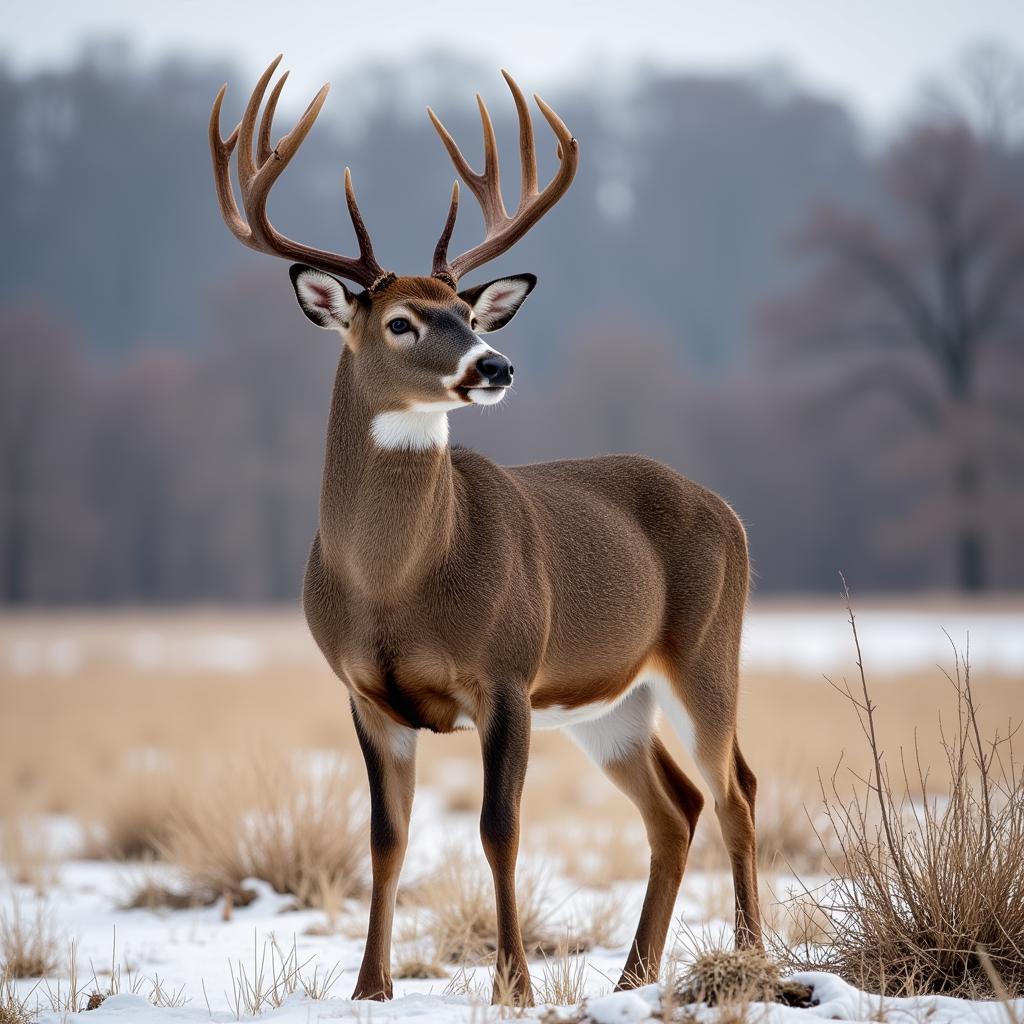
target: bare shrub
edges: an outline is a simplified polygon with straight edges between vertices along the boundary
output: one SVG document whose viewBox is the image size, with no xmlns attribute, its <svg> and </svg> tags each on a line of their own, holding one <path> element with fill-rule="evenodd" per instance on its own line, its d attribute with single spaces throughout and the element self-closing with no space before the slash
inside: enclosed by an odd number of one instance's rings
<svg viewBox="0 0 1024 1024">
<path fill-rule="evenodd" d="M 58 963 L 58 946 L 51 922 L 41 907 L 37 909 L 34 919 L 30 921 L 24 920 L 19 903 L 15 902 L 10 916 L 5 912 L 0 912 L 0 951 L 3 959 L 5 976 L 12 979 L 41 978 L 53 972 Z"/>
<path fill-rule="evenodd" d="M 225 895 L 236 905 L 244 905 L 251 897 L 242 883 L 253 876 L 270 884 L 277 892 L 292 895 L 299 907 L 336 909 L 344 898 L 361 893 L 365 887 L 367 848 L 366 814 L 362 795 L 344 768 L 336 767 L 316 779 L 295 760 L 273 761 L 259 760 L 243 771 L 223 772 L 186 808 L 182 807 L 174 815 L 162 853 L 183 872 L 187 892 L 207 903 Z"/>
<path fill-rule="evenodd" d="M 861 988 L 892 996 L 932 993 L 973 998 L 997 995 L 981 949 L 1011 995 L 1024 995 L 1024 785 L 1013 747 L 1014 730 L 983 737 L 971 684 L 969 660 L 954 648 L 955 673 L 945 673 L 957 705 L 953 725 L 939 723 L 949 781 L 937 797 L 915 741 L 909 762 L 903 757 L 893 773 L 877 739 L 875 703 L 869 693 L 854 613 L 846 591 L 846 605 L 856 651 L 859 687 L 855 691 L 845 682 L 839 689 L 856 711 L 872 763 L 867 776 L 856 776 L 853 797 L 841 796 L 837 773 L 822 787 L 826 813 L 839 843 L 845 872 L 830 885 L 816 889 L 805 886 L 802 895 L 828 919 L 827 933 L 819 946 L 776 943 L 793 966 L 830 969 Z"/>
</svg>

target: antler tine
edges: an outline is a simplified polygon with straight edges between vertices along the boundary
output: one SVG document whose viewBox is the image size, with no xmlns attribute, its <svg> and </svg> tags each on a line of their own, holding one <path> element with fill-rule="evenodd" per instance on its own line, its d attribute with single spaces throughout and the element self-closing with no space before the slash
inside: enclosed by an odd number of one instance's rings
<svg viewBox="0 0 1024 1024">
<path fill-rule="evenodd" d="M 279 99 L 290 72 L 285 71 L 276 84 L 270 95 L 262 116 L 257 141 L 257 163 L 261 168 L 270 157 L 273 151 L 273 146 L 271 140 L 272 125 Z"/>
<path fill-rule="evenodd" d="M 361 216 L 357 203 L 350 169 L 346 166 L 344 176 L 347 207 L 360 250 L 360 257 L 363 262 L 373 267 L 377 274 L 385 273 L 374 257 L 371 239 Z"/>
<path fill-rule="evenodd" d="M 432 268 L 432 276 L 443 278 L 454 288 L 457 284 L 457 280 L 451 275 L 447 259 L 447 249 L 457 218 L 459 199 L 459 184 L 457 180 L 453 183 L 449 211 L 442 232 L 434 252 Z"/>
<path fill-rule="evenodd" d="M 428 106 L 427 110 L 428 116 L 441 139 L 458 173 L 476 194 L 475 184 L 482 176 L 474 172 L 464 157 L 453 138 L 431 108 Z"/>
<path fill-rule="evenodd" d="M 502 74 L 512 94 L 516 107 L 520 133 L 521 175 L 521 188 L 519 209 L 523 208 L 529 197 L 537 193 L 537 171 L 533 124 L 528 105 L 520 87 L 506 70 L 502 69 Z"/>
<path fill-rule="evenodd" d="M 283 56 L 279 54 L 261 76 L 251 95 L 239 125 L 239 148 L 237 156 L 237 167 L 244 198 L 246 184 L 258 172 L 254 162 L 253 145 L 253 135 L 257 116 L 268 84 Z"/>
<path fill-rule="evenodd" d="M 428 113 L 460 175 L 476 196 L 483 213 L 486 235 L 481 243 L 449 262 L 445 254 L 451 232 L 447 223 L 435 253 L 434 275 L 452 281 L 508 250 L 565 194 L 576 173 L 579 156 L 578 144 L 557 114 L 538 96 L 533 97 L 558 140 L 559 169 L 542 191 L 538 192 L 535 144 L 531 117 L 523 94 L 509 73 L 502 71 L 515 101 L 520 128 L 521 192 L 519 205 L 514 216 L 509 217 L 501 197 L 497 151 L 491 122 L 483 101 L 477 96 L 484 132 L 485 170 L 482 175 L 473 172 L 450 135 L 428 107 Z"/>
<path fill-rule="evenodd" d="M 567 127 L 557 113 L 545 103 L 539 95 L 534 94 L 534 99 L 559 141 L 559 158 L 563 158 L 564 151 L 563 146 L 576 146 L 575 140 Z"/>
<path fill-rule="evenodd" d="M 481 120 L 484 148 L 485 168 L 481 177 L 482 191 L 482 202 L 487 201 L 484 210 L 485 222 L 487 230 L 504 222 L 508 217 L 507 211 L 504 205 L 500 182 L 500 164 L 497 149 L 497 143 L 491 119 L 482 96 L 478 92 L 476 96 Z"/>
<path fill-rule="evenodd" d="M 288 73 L 283 74 L 272 90 L 260 121 L 254 155 L 253 146 L 256 121 L 269 82 L 281 59 L 279 55 L 262 75 L 251 95 L 240 123 L 226 141 L 220 137 L 220 116 L 226 85 L 218 94 L 211 110 L 209 136 L 217 195 L 222 216 L 235 237 L 252 249 L 307 264 L 352 280 L 371 290 L 381 288 L 395 278 L 384 270 L 375 259 L 370 238 L 357 207 L 349 173 L 346 168 L 346 197 L 360 252 L 358 260 L 296 242 L 278 232 L 267 217 L 266 204 L 269 192 L 309 133 L 326 99 L 329 88 L 326 84 L 312 100 L 293 128 L 273 147 L 271 136 L 274 116 Z M 236 204 L 231 177 L 231 157 L 234 152 L 236 156 L 244 217 Z"/>
<path fill-rule="evenodd" d="M 219 207 L 223 218 L 235 237 L 246 244 L 250 243 L 251 233 L 246 223 L 240 214 L 234 196 L 234 191 L 231 179 L 230 160 L 238 140 L 239 130 L 237 126 L 225 141 L 220 134 L 220 126 L 222 103 L 227 90 L 227 83 L 219 90 L 212 107 L 209 125 L 209 140 L 213 162 L 213 169 Z"/>
<path fill-rule="evenodd" d="M 271 187 L 287 166 L 311 128 L 325 101 L 329 87 L 324 85 L 292 130 L 280 140 L 268 159 L 256 170 L 247 187 L 243 186 L 243 202 L 250 227 L 256 236 L 272 245 L 277 233 L 270 222 L 266 210 L 266 202 Z M 240 139 L 242 148 L 239 152 L 239 173 L 241 177 L 241 154 L 246 151 L 246 143 L 252 138 L 243 129 Z"/>
</svg>

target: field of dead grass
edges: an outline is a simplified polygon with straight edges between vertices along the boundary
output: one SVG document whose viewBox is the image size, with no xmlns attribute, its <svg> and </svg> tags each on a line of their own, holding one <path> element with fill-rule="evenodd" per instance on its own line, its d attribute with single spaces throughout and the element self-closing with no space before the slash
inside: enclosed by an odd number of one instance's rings
<svg viewBox="0 0 1024 1024">
<path fill-rule="evenodd" d="M 237 611 L 199 610 L 149 612 L 20 614 L 0 618 L 0 820 L 12 822 L 37 813 L 73 815 L 87 828 L 86 852 L 98 857 L 132 858 L 160 856 L 172 845 L 192 864 L 203 859 L 196 835 L 204 816 L 227 820 L 225 805 L 252 806 L 244 791 L 269 764 L 300 756 L 352 762 L 355 791 L 362 787 L 362 769 L 343 687 L 324 665 L 297 610 Z M 759 779 L 758 824 L 764 865 L 812 870 L 826 859 L 806 817 L 819 818 L 819 770 L 829 773 L 843 753 L 848 768 L 868 767 L 855 716 L 822 675 L 747 667 L 742 679 L 741 744 Z M 648 850 L 635 810 L 560 732 L 535 732 L 524 801 L 524 847 L 557 859 L 559 869 L 583 884 L 597 886 L 645 875 Z M 925 667 L 896 675 L 872 671 L 879 708 L 879 744 L 892 754 L 909 746 L 914 726 L 932 723 L 945 696 L 939 671 Z M 445 737 L 424 735 L 418 759 L 420 782 L 436 788 L 450 813 L 476 813 L 482 784 L 477 738 L 469 732 Z M 976 671 L 972 679 L 984 729 L 1002 727 L 1021 708 L 1024 679 Z M 44 859 L 27 829 L 4 829 L 5 859 L 29 875 Z M 712 813 L 700 825 L 691 863 L 712 868 L 723 863 Z M 944 763 L 937 730 L 925 729 L 919 739 L 922 761 L 937 766 Z M 665 733 L 686 772 L 701 782 L 675 737 Z M 930 781 L 940 789 L 944 781 L 939 773 Z"/>
</svg>

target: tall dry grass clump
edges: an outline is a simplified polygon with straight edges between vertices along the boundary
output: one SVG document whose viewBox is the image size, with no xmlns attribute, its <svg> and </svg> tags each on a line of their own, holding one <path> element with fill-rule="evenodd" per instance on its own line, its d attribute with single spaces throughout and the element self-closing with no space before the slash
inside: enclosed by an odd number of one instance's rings
<svg viewBox="0 0 1024 1024">
<path fill-rule="evenodd" d="M 155 859 L 168 841 L 173 815 L 189 802 L 188 790 L 182 781 L 183 774 L 176 764 L 157 767 L 148 767 L 138 772 L 122 771 L 112 784 L 106 787 L 97 807 L 91 812 L 86 827 L 81 854 L 85 859 L 133 861 Z"/>
<path fill-rule="evenodd" d="M 979 724 L 978 708 L 971 686 L 969 658 L 954 651 L 956 670 L 945 674 L 956 702 L 955 719 L 939 725 L 949 782 L 938 794 L 914 743 L 909 759 L 902 754 L 894 772 L 876 737 L 877 707 L 869 693 L 855 618 L 847 591 L 846 604 L 857 656 L 858 685 L 837 687 L 856 710 L 871 760 L 869 773 L 856 778 L 853 798 L 842 797 L 836 774 L 822 790 L 827 818 L 841 850 L 843 874 L 826 889 L 805 890 L 801 898 L 828 919 L 819 944 L 786 949 L 790 963 L 800 967 L 829 969 L 864 989 L 898 997 L 925 992 L 975 998 L 997 996 L 986 960 L 1012 996 L 1024 995 L 1024 781 L 1014 751 L 1014 729 L 986 736 Z"/>
<path fill-rule="evenodd" d="M 206 781 L 191 801 L 174 809 L 160 853 L 179 869 L 195 902 L 208 902 L 224 896 L 236 904 L 243 904 L 250 898 L 243 883 L 250 877 L 268 882 L 278 893 L 293 895 L 297 906 L 322 909 L 338 906 L 343 899 L 361 894 L 365 888 L 368 841 L 365 802 L 361 791 L 343 765 L 334 764 L 319 773 L 294 758 L 255 761 L 250 765 L 220 772 Z"/>
<path fill-rule="evenodd" d="M 479 963 L 497 950 L 497 928 L 493 885 L 489 872 L 459 848 L 455 847 L 447 851 L 438 869 L 403 893 L 403 903 L 415 905 L 423 913 L 415 918 L 412 940 L 428 942 L 431 960 L 452 964 Z M 517 900 L 524 945 L 529 956 L 556 951 L 560 937 L 551 922 L 548 896 L 542 879 L 537 873 L 521 872 L 517 888 Z"/>
<path fill-rule="evenodd" d="M 20 906 L 16 901 L 9 916 L 6 911 L 0 912 L 0 962 L 5 978 L 10 979 L 40 978 L 51 973 L 58 965 L 58 944 L 51 920 L 40 906 L 31 921 L 22 915 Z"/>
</svg>

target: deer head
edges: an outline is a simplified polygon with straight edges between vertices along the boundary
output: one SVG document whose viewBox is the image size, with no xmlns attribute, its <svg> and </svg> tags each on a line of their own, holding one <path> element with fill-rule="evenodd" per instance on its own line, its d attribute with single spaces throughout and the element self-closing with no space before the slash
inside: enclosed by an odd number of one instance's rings
<svg viewBox="0 0 1024 1024">
<path fill-rule="evenodd" d="M 448 213 L 435 252 L 430 276 L 398 276 L 377 263 L 370 238 L 357 205 L 350 170 L 345 168 L 345 196 L 359 249 L 359 257 L 347 257 L 296 242 L 276 231 L 265 212 L 269 192 L 308 134 L 325 101 L 330 86 L 324 85 L 291 131 L 271 146 L 273 116 L 288 73 L 278 79 L 256 124 L 268 85 L 281 59 L 279 55 L 259 79 L 240 122 L 226 140 L 220 136 L 220 113 L 226 85 L 220 90 L 212 108 L 209 131 L 217 193 L 222 216 L 235 237 L 250 248 L 294 261 L 290 275 L 302 311 L 318 327 L 337 331 L 351 354 L 354 378 L 377 423 L 386 423 L 388 413 L 426 413 L 500 402 L 512 382 L 514 369 L 508 359 L 479 337 L 507 325 L 537 282 L 531 273 L 505 277 L 458 291 L 459 278 L 508 250 L 559 200 L 572 182 L 578 163 L 578 144 L 559 117 L 538 97 L 534 98 L 558 140 L 559 170 L 543 190 L 538 189 L 533 127 L 527 103 L 516 82 L 502 71 L 517 107 L 521 153 L 521 189 L 518 209 L 509 216 L 502 198 L 497 147 L 491 120 L 483 100 L 477 95 L 484 136 L 484 171 L 475 173 L 432 110 L 427 111 L 463 181 L 476 197 L 483 212 L 485 235 L 480 243 L 450 261 L 447 250 L 458 212 L 459 184 L 454 182 Z M 244 215 L 237 208 L 231 178 L 231 156 L 237 150 L 236 164 Z M 342 279 L 361 287 L 352 291 Z"/>
</svg>

